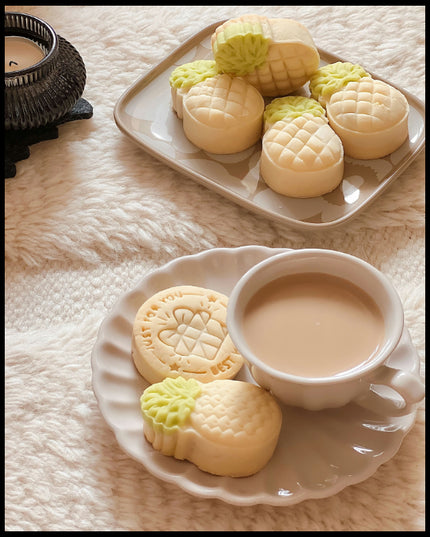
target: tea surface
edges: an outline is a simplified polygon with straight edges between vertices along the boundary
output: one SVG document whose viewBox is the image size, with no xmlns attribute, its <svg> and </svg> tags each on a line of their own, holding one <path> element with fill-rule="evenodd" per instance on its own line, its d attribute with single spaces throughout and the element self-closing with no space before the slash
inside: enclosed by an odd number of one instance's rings
<svg viewBox="0 0 430 537">
<path fill-rule="evenodd" d="M 252 297 L 245 310 L 243 321 L 244 336 L 250 348 L 259 359 L 275 369 L 298 376 L 309 377 L 323 377 L 341 374 L 363 365 L 374 357 L 382 341 L 384 334 L 384 324 L 382 315 L 373 299 L 352 283 L 338 277 L 320 273 L 306 273 L 284 276 L 264 286 Z"/>
</svg>

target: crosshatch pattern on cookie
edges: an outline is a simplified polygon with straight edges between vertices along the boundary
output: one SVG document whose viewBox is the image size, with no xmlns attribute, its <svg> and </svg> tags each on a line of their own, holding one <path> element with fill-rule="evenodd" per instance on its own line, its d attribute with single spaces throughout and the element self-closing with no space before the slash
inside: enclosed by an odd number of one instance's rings
<svg viewBox="0 0 430 537">
<path fill-rule="evenodd" d="M 364 78 L 358 81 L 349 82 L 345 88 L 333 94 L 328 105 L 332 117 L 346 128 L 362 132 L 366 132 L 386 129 L 402 120 L 408 108 L 406 98 L 394 88 L 387 84 L 376 80 Z"/>
<path fill-rule="evenodd" d="M 342 156 L 342 149 L 337 136 L 328 124 L 325 118 L 304 115 L 289 122 L 277 121 L 265 135 L 264 143 L 270 152 L 271 158 L 282 166 L 288 166 L 295 169 L 301 169 L 305 166 L 315 169 L 327 167 Z"/>
<path fill-rule="evenodd" d="M 223 125 L 227 126 L 231 123 L 236 123 L 239 118 L 255 114 L 255 109 L 260 110 L 261 98 L 254 88 L 241 80 L 227 75 L 218 75 L 191 88 L 187 96 L 187 105 L 188 109 L 193 116 L 200 121 L 206 124 L 219 125 Z"/>
<path fill-rule="evenodd" d="M 246 391 L 250 393 L 244 393 L 240 385 L 225 385 L 218 383 L 211 383 L 203 390 L 196 402 L 196 412 L 191 415 L 191 425 L 200 430 L 201 434 L 209 437 L 214 436 L 222 436 L 225 441 L 234 437 L 239 438 L 244 442 L 254 437 L 269 435 L 276 417 L 276 405 L 272 398 L 267 396 L 265 392 L 252 385 Z M 228 386 L 230 390 L 226 391 Z"/>
<path fill-rule="evenodd" d="M 304 85 L 309 79 L 315 68 L 315 58 L 314 54 L 310 54 L 308 48 L 300 44 L 293 45 L 290 43 L 286 44 L 274 44 L 270 46 L 267 58 L 266 63 L 243 77 L 265 95 L 271 95 L 288 94 Z"/>
<path fill-rule="evenodd" d="M 251 475 L 265 466 L 270 459 L 276 447 L 282 424 L 282 412 L 274 397 L 266 390 L 254 384 L 226 379 L 217 379 L 212 382 L 201 383 L 196 380 L 179 377 L 166 379 L 145 389 L 140 399 L 142 413 L 144 420 L 144 436 L 153 447 L 165 455 L 192 462 L 201 469 L 213 474 L 240 477 Z"/>
</svg>

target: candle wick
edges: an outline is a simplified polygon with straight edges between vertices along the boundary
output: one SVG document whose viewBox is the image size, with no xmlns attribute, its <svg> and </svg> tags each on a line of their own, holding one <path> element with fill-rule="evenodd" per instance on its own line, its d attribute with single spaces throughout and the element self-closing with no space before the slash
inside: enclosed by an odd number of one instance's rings
<svg viewBox="0 0 430 537">
<path fill-rule="evenodd" d="M 9 61 L 9 66 L 11 66 L 13 64 L 18 65 L 18 63 L 12 60 Z"/>
</svg>

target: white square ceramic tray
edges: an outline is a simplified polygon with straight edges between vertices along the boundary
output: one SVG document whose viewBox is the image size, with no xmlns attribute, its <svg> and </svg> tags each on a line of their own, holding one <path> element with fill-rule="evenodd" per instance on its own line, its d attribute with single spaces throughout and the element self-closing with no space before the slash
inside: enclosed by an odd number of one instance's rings
<svg viewBox="0 0 430 537">
<path fill-rule="evenodd" d="M 323 229 L 342 224 L 357 214 L 385 190 L 417 156 L 425 144 L 425 113 L 423 103 L 404 89 L 398 88 L 406 97 L 410 105 L 409 124 L 409 138 L 399 149 L 386 157 L 374 160 L 358 160 L 346 157 L 343 182 L 332 192 L 316 198 L 296 199 L 280 195 L 268 188 L 259 174 L 261 143 L 256 144 L 247 150 L 232 155 L 215 155 L 199 149 L 188 140 L 183 131 L 182 122 L 172 110 L 169 77 L 176 66 L 199 59 L 213 59 L 210 43 L 210 38 L 215 28 L 224 21 L 219 21 L 194 35 L 153 69 L 135 82 L 120 98 L 114 109 L 114 118 L 119 129 L 145 150 L 168 165 L 213 190 L 247 208 L 275 220 L 302 229 Z M 319 49 L 321 65 L 345 60 Z M 299 94 L 309 95 L 307 84 Z M 368 71 L 374 77 L 396 86 Z"/>
</svg>

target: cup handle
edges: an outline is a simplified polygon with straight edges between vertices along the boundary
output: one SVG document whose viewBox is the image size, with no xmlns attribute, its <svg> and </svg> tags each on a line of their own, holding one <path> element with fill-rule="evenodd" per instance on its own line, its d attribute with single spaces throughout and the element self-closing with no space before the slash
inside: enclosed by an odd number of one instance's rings
<svg viewBox="0 0 430 537">
<path fill-rule="evenodd" d="M 376 386 L 380 385 L 389 387 L 397 392 L 404 401 L 400 401 L 385 397 L 372 390 L 366 394 L 357 397 L 354 401 L 359 405 L 375 412 L 392 416 L 399 416 L 407 414 L 411 412 L 413 405 L 417 404 L 424 398 L 425 392 L 425 388 L 418 374 L 404 371 L 383 365 L 371 380 L 371 385 Z"/>
</svg>

